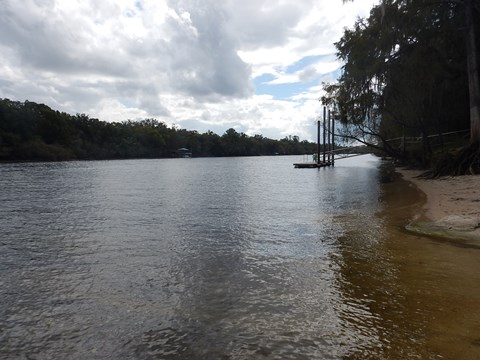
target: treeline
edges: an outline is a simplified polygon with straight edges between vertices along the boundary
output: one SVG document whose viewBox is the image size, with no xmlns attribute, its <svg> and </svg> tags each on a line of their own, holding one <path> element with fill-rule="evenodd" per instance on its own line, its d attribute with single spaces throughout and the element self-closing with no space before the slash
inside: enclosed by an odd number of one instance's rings
<svg viewBox="0 0 480 360">
<path fill-rule="evenodd" d="M 285 155 L 311 153 L 316 152 L 316 145 L 307 141 L 300 141 L 297 136 L 290 136 L 280 140 L 269 139 L 260 135 L 248 136 L 233 129 L 229 129 L 221 136 L 210 131 L 203 133 L 170 127 L 164 123 L 153 119 L 109 123 L 81 114 L 72 115 L 54 110 L 46 105 L 28 101 L 22 102 L 0 99 L 0 161 L 21 161 L 25 160 L 46 161 L 85 159 L 115 159 L 176 157 L 178 148 L 188 148 L 194 156 L 232 156 Z"/>
<path fill-rule="evenodd" d="M 450 147 L 480 142 L 480 124 L 479 111 L 480 101 L 478 72 L 480 59 L 480 2 L 472 0 L 445 1 L 415 0 L 407 1 L 385 0 L 372 9 L 368 18 L 358 20 L 352 29 L 347 29 L 336 45 L 338 58 L 345 63 L 339 83 L 325 85 L 326 95 L 321 99 L 324 104 L 335 110 L 335 118 L 344 125 L 342 133 L 345 137 L 380 149 L 392 156 L 403 161 L 428 166 Z M 455 133 L 447 137 L 446 133 Z M 469 136 L 468 129 L 472 130 Z"/>
</svg>

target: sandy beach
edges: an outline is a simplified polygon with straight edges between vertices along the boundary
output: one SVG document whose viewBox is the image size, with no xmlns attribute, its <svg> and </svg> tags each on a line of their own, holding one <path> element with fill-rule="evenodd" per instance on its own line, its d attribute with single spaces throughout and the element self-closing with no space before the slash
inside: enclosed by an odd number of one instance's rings
<svg viewBox="0 0 480 360">
<path fill-rule="evenodd" d="M 426 200 L 420 212 L 413 220 L 407 228 L 412 231 L 425 234 L 453 238 L 468 240 L 480 240 L 480 176 L 470 176 L 448 177 L 437 179 L 422 179 L 417 177 L 421 171 L 398 168 L 395 170 L 400 173 L 404 179 L 411 182 L 421 191 L 426 195 Z"/>
</svg>

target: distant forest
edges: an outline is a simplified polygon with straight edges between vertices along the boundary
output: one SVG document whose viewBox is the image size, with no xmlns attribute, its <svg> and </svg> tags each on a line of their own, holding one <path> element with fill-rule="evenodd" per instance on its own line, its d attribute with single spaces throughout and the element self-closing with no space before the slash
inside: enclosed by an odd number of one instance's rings
<svg viewBox="0 0 480 360">
<path fill-rule="evenodd" d="M 177 128 L 153 119 L 147 119 L 140 121 L 106 122 L 81 114 L 72 115 L 54 110 L 46 105 L 28 101 L 22 102 L 5 99 L 0 99 L 0 161 L 58 161 L 62 160 L 156 158 L 176 157 L 178 148 L 188 148 L 194 157 L 227 156 L 288 155 L 311 153 L 316 152 L 316 144 L 306 141 L 300 141 L 297 136 L 289 136 L 279 140 L 268 139 L 260 135 L 250 136 L 230 128 L 221 136 L 210 131 L 205 133 Z"/>
</svg>

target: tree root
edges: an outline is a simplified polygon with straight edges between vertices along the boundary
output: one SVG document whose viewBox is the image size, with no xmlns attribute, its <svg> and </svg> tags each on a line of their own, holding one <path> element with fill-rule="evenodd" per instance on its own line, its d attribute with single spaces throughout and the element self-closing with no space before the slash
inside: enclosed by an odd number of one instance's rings
<svg viewBox="0 0 480 360">
<path fill-rule="evenodd" d="M 480 142 L 474 142 L 452 153 L 449 153 L 440 158 L 432 168 L 421 175 L 422 178 L 437 178 L 445 176 L 473 175 L 480 174 Z"/>
</svg>

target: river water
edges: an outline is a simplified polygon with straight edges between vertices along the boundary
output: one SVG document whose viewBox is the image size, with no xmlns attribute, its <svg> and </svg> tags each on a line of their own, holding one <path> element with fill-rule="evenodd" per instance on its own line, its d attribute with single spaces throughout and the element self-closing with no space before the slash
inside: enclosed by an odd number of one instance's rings
<svg viewBox="0 0 480 360">
<path fill-rule="evenodd" d="M 335 168 L 293 169 L 299 157 L 265 157 L 0 164 L 0 358 L 79 359 L 397 359 L 477 358 L 480 353 L 480 249 L 409 235 L 401 229 L 419 196 L 407 183 L 382 184 L 385 177 L 380 160 L 368 155 L 336 162 Z"/>
</svg>

